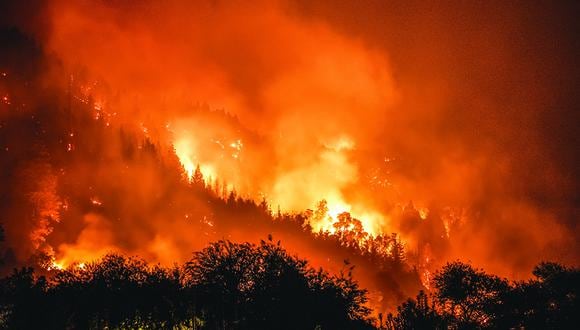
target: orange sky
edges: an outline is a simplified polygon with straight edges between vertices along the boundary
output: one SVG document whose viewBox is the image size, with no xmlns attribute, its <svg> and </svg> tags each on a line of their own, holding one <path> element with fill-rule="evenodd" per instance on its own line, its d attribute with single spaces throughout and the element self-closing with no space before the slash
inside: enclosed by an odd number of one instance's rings
<svg viewBox="0 0 580 330">
<path fill-rule="evenodd" d="M 538 259 L 554 257 L 577 263 L 578 226 L 578 135 L 575 130 L 579 111 L 576 93 L 578 41 L 574 36 L 578 6 L 495 2 L 477 3 L 445 3 L 362 1 L 337 1 L 314 4 L 308 1 L 266 1 L 246 2 L 198 1 L 128 1 L 48 2 L 36 20 L 24 19 L 26 29 L 36 32 L 48 52 L 59 58 L 68 71 L 83 71 L 106 86 L 107 93 L 118 95 L 115 105 L 121 121 L 138 123 L 158 132 L 158 138 L 170 144 L 185 143 L 189 162 L 202 164 L 207 175 L 223 178 L 251 196 L 263 195 L 284 210 L 302 211 L 323 198 L 361 218 L 367 229 L 387 233 L 401 229 L 391 219 L 389 204 L 406 205 L 411 199 L 417 206 L 431 209 L 464 208 L 471 219 L 454 237 L 448 257 L 466 259 L 505 275 L 525 274 Z M 220 141 L 231 153 L 240 133 L 222 125 L 201 127 L 192 118 L 187 105 L 203 103 L 236 116 L 244 127 L 261 137 L 260 144 L 243 140 L 243 160 L 219 160 L 203 143 L 219 131 L 228 140 Z M 393 184 L 377 192 L 369 188 L 379 178 Z M 88 225 L 100 222 L 88 216 Z"/>
</svg>

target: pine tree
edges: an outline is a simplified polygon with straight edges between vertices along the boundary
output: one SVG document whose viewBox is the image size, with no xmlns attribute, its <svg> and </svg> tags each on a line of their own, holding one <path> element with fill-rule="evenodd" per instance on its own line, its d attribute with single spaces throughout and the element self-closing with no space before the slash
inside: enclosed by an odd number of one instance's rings
<svg viewBox="0 0 580 330">
<path fill-rule="evenodd" d="M 391 247 L 390 252 L 391 257 L 395 263 L 395 264 L 400 265 L 402 265 L 405 261 L 405 250 L 404 245 L 398 237 L 397 233 L 392 233 L 390 243 Z"/>
<path fill-rule="evenodd" d="M 270 207 L 269 206 L 267 201 L 265 197 L 263 197 L 262 200 L 259 205 L 259 208 L 266 213 L 270 215 L 271 215 Z"/>
<path fill-rule="evenodd" d="M 196 168 L 192 177 L 192 184 L 196 187 L 201 188 L 205 187 L 205 184 L 202 172 L 201 172 L 199 164 L 198 164 Z"/>
</svg>

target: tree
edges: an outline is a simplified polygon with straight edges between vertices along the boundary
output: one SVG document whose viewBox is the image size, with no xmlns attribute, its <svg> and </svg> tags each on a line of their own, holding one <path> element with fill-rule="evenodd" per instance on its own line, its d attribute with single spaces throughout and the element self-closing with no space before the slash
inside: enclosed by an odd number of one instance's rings
<svg viewBox="0 0 580 330">
<path fill-rule="evenodd" d="M 338 328 L 365 328 L 369 326 L 367 318 L 371 311 L 363 305 L 366 301 L 366 291 L 359 289 L 357 284 L 348 277 L 340 276 L 332 276 L 322 271 L 315 271 L 309 267 L 306 261 L 289 255 L 280 245 L 262 241 L 258 246 L 247 243 L 238 244 L 227 241 L 219 241 L 194 255 L 193 259 L 185 265 L 185 272 L 188 285 L 197 288 L 210 327 L 234 329 L 305 329 L 320 326 L 331 329 Z"/>
<path fill-rule="evenodd" d="M 337 216 L 337 221 L 332 225 L 336 233 L 345 245 L 359 245 L 367 238 L 368 234 L 364 230 L 361 221 L 357 219 L 352 217 L 350 213 L 344 212 Z"/>
<path fill-rule="evenodd" d="M 261 211 L 269 215 L 271 215 L 271 212 L 270 207 L 265 197 L 263 197 L 259 205 L 258 206 Z"/>
<path fill-rule="evenodd" d="M 405 247 L 404 245 L 398 237 L 397 233 L 392 233 L 389 242 L 389 254 L 392 259 L 394 262 L 395 266 L 399 267 L 403 266 L 404 263 L 406 259 L 405 254 Z"/>
<path fill-rule="evenodd" d="M 578 296 L 580 285 L 580 271 L 576 268 L 569 268 L 553 262 L 542 262 L 534 268 L 533 275 L 537 278 L 527 281 L 511 283 L 460 262 L 446 264 L 435 276 L 434 281 L 433 302 L 429 304 L 429 298 L 421 291 L 415 300 L 410 299 L 397 308 L 397 314 L 388 316 L 386 325 L 388 329 L 481 329 L 485 328 L 502 329 L 575 329 L 580 323 Z"/>
<path fill-rule="evenodd" d="M 0 328 L 11 329 L 34 329 L 43 328 L 47 321 L 46 305 L 46 300 L 42 299 L 45 295 L 47 284 L 45 277 L 35 277 L 33 268 L 24 268 L 14 270 L 11 276 L 0 280 Z M 34 314 L 34 318 L 29 316 Z"/>
<path fill-rule="evenodd" d="M 192 185 L 195 187 L 200 188 L 204 188 L 205 186 L 205 184 L 202 172 L 201 172 L 199 164 L 198 164 L 194 172 L 191 181 L 192 179 Z"/>
<path fill-rule="evenodd" d="M 325 220 L 329 217 L 328 214 L 329 209 L 328 208 L 327 201 L 323 199 L 323 200 L 319 201 L 317 205 L 313 215 L 312 216 L 312 221 L 316 223 L 319 223 Z"/>
<path fill-rule="evenodd" d="M 510 296 L 508 312 L 506 314 L 506 318 L 512 327 L 556 329 L 573 328 L 580 324 L 580 316 L 578 312 L 579 307 L 580 279 L 580 271 L 576 268 L 569 268 L 553 262 L 542 262 L 535 267 L 532 273 L 536 278 L 529 281 L 517 283 Z"/>
<path fill-rule="evenodd" d="M 98 262 L 86 264 L 82 269 L 76 266 L 57 272 L 52 279 L 52 284 L 44 295 L 37 299 L 37 303 L 44 304 L 50 321 L 42 328 L 150 328 L 186 326 L 198 320 L 190 307 L 195 305 L 193 297 L 181 284 L 182 275 L 179 269 L 165 269 L 158 266 L 151 267 L 140 259 L 128 258 L 118 255 L 107 255 Z"/>
<path fill-rule="evenodd" d="M 415 299 L 409 299 L 397 308 L 397 315 L 389 314 L 387 320 L 387 329 L 395 329 L 399 330 L 403 329 L 446 329 L 447 325 L 443 317 L 437 313 L 433 301 L 430 305 L 428 296 L 421 290 Z"/>
<path fill-rule="evenodd" d="M 504 302 L 504 297 L 509 290 L 509 282 L 494 275 L 488 275 L 482 270 L 478 270 L 467 264 L 456 261 L 457 262 L 447 263 L 440 271 L 435 274 L 433 281 L 436 292 L 435 297 L 441 308 L 444 316 L 448 317 L 455 326 L 459 328 L 482 327 L 493 327 L 497 317 L 498 311 L 502 309 Z"/>
</svg>

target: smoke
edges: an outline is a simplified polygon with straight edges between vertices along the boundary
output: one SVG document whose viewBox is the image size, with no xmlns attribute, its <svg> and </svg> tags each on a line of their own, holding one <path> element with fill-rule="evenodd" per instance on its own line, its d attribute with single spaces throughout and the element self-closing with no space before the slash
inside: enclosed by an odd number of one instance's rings
<svg viewBox="0 0 580 330">
<path fill-rule="evenodd" d="M 439 262 L 456 258 L 470 260 L 494 273 L 518 277 L 528 273 L 533 264 L 547 257 L 578 264 L 578 238 L 578 205 L 577 136 L 578 102 L 574 87 L 579 73 L 574 61 L 579 42 L 572 36 L 578 7 L 503 4 L 436 5 L 419 3 L 335 2 L 330 6 L 308 2 L 127 1 L 54 1 L 44 5 L 15 6 L 6 26 L 14 25 L 35 36 L 47 58 L 57 59 L 43 75 L 43 82 L 56 82 L 89 105 L 94 116 L 110 125 L 136 130 L 161 146 L 159 150 L 171 161 L 171 145 L 190 176 L 198 164 L 206 180 L 218 191 L 234 189 L 243 196 L 266 199 L 272 207 L 299 212 L 315 207 L 322 198 L 328 201 L 330 216 L 349 210 L 370 234 L 400 232 L 412 252 L 433 250 Z M 224 233 L 212 232 L 211 216 L 195 234 L 211 233 L 192 244 L 188 209 L 211 214 L 205 202 L 175 190 L 173 178 L 153 166 L 150 159 L 132 159 L 126 137 L 86 131 L 70 133 L 103 139 L 93 147 L 106 156 L 69 169 L 69 191 L 81 190 L 80 196 L 88 205 L 74 207 L 52 233 L 42 221 L 39 243 L 50 235 L 57 255 L 64 259 L 97 255 L 109 250 L 133 253 L 166 264 L 187 258 L 191 250 L 220 235 L 253 240 L 260 234 L 235 224 Z M 326 256 L 307 250 L 297 238 L 296 250 L 323 261 Z M 57 208 L 59 201 L 48 184 L 50 204 Z M 314 223 L 312 227 L 328 229 L 331 223 Z M 404 208 L 411 201 L 420 214 Z M 77 150 L 90 159 L 90 151 Z"/>
<path fill-rule="evenodd" d="M 443 208 L 450 205 L 466 206 L 470 218 L 464 229 L 455 231 L 450 258 L 470 259 L 499 273 L 513 276 L 530 267 L 535 259 L 560 258 L 577 264 L 577 247 L 578 192 L 578 153 L 574 150 L 579 138 L 573 124 L 578 121 L 578 98 L 574 91 L 580 77 L 580 73 L 574 59 L 579 52 L 579 43 L 573 32 L 579 27 L 575 17 L 580 11 L 578 4 L 509 4 L 500 2 L 452 4 L 433 4 L 416 1 L 396 2 L 366 1 L 355 4 L 346 2 L 330 5 L 320 3 L 302 2 L 293 7 L 295 15 L 310 21 L 324 20 L 342 34 L 388 53 L 400 99 L 385 124 L 381 141 L 398 164 L 391 181 L 396 182 L 403 198 L 431 208 Z"/>
</svg>

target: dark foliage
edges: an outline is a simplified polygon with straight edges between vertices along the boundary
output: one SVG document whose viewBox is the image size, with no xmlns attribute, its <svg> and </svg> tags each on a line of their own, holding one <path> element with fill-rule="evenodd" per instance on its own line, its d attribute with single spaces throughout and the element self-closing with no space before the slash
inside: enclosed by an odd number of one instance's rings
<svg viewBox="0 0 580 330">
<path fill-rule="evenodd" d="M 461 262 L 448 263 L 435 277 L 433 295 L 430 300 L 422 291 L 415 299 L 410 299 L 399 307 L 396 315 L 389 315 L 386 326 L 390 329 L 482 329 L 486 328 L 497 329 L 575 329 L 580 323 L 578 294 L 580 287 L 580 270 L 549 262 L 539 264 L 532 272 L 536 278 L 528 281 L 512 283 Z"/>
<path fill-rule="evenodd" d="M 445 319 L 436 311 L 433 303 L 430 304 L 428 296 L 421 290 L 415 299 L 410 299 L 397 308 L 398 314 L 394 317 L 391 313 L 387 319 L 387 327 L 394 329 L 441 329 L 448 328 Z"/>
<path fill-rule="evenodd" d="M 257 246 L 248 243 L 238 244 L 220 240 L 197 254 L 181 268 L 168 269 L 148 265 L 143 261 L 116 255 L 108 255 L 98 262 L 54 272 L 48 281 L 43 276 L 37 277 L 31 268 L 20 269 L 1 281 L 0 320 L 2 328 L 20 329 L 159 328 L 231 329 L 372 329 L 368 319 L 370 311 L 366 306 L 366 291 L 359 288 L 349 275 L 331 276 L 323 271 L 310 268 L 306 261 L 291 256 L 277 244 L 263 242 Z"/>
<path fill-rule="evenodd" d="M 121 245 L 129 250 L 140 243 L 125 232 L 137 233 L 135 237 L 151 236 L 154 231 L 143 218 L 182 219 L 186 213 L 192 234 L 210 238 L 225 237 L 246 240 L 249 232 L 258 235 L 273 233 L 284 239 L 291 238 L 334 265 L 348 257 L 370 281 L 364 286 L 381 293 L 383 308 L 397 304 L 421 287 L 417 272 L 406 263 L 413 257 L 396 234 L 372 237 L 361 231 L 362 223 L 347 213 L 340 214 L 334 228 L 337 234 L 313 233 L 307 219 L 320 220 L 327 215 L 328 207 L 323 200 L 311 214 L 273 214 L 265 199 L 260 204 L 228 190 L 225 182 L 205 182 L 198 166 L 190 183 L 183 179 L 183 170 L 174 152 L 167 152 L 153 139 L 134 133 L 136 128 L 108 122 L 117 105 L 112 100 L 104 112 L 96 112 L 92 93 L 81 90 L 90 81 L 81 74 L 55 73 L 61 79 L 45 86 L 40 74 L 52 60 L 35 42 L 20 31 L 1 27 L 0 32 L 0 67 L 7 73 L 0 81 L 0 88 L 11 100 L 1 104 L 0 133 L 0 183 L 0 225 L 6 232 L 6 241 L 0 245 L 0 272 L 29 263 L 28 256 L 67 241 L 57 233 L 67 233 L 74 238 L 82 229 L 81 217 L 90 213 L 115 221 Z M 150 266 L 139 260 L 110 255 L 97 263 L 50 274 L 49 281 L 28 267 L 17 270 L 1 281 L 0 289 L 0 323 L 6 328 L 163 328 L 228 329 L 342 329 L 368 327 L 365 291 L 352 281 L 348 269 L 341 277 L 310 269 L 306 261 L 290 256 L 276 244 L 264 243 L 257 246 L 220 241 L 209 246 L 183 267 L 171 269 Z M 579 271 L 551 263 L 539 264 L 533 273 L 536 279 L 514 284 L 461 263 L 450 263 L 435 276 L 432 297 L 422 293 L 402 304 L 397 314 L 388 317 L 384 326 L 399 329 L 460 328 L 577 328 Z M 418 237 L 417 260 L 426 246 L 436 256 L 442 256 L 448 243 L 441 218 L 434 209 L 424 220 L 410 202 L 400 215 L 401 233 Z M 43 201 L 54 203 L 57 195 L 67 204 L 59 207 L 60 221 L 49 214 L 40 220 L 32 215 L 35 209 L 27 196 L 41 194 Z M 197 120 L 226 122 L 238 132 L 243 126 L 223 112 L 206 109 L 195 112 Z M 142 170 L 156 180 L 155 194 L 143 194 L 136 188 L 142 180 Z M 56 182 L 54 191 L 37 189 L 46 178 Z M 40 233 L 41 238 L 27 245 L 32 231 Z M 100 196 L 99 206 L 88 202 L 95 196 Z"/>
</svg>

